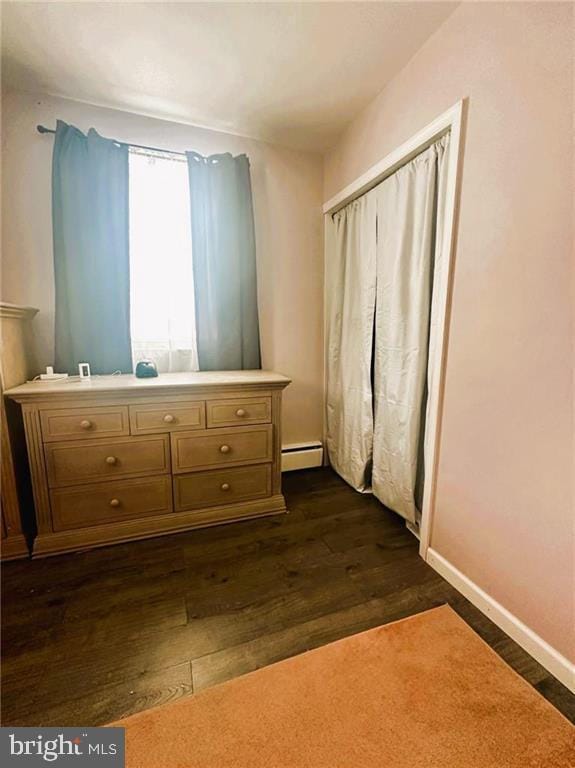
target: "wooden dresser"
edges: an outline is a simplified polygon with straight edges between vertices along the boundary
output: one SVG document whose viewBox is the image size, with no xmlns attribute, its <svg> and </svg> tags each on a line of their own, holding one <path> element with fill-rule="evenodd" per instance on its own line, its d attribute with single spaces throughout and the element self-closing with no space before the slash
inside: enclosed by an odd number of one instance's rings
<svg viewBox="0 0 575 768">
<path fill-rule="evenodd" d="M 32 479 L 38 532 L 34 547 L 34 555 L 47 555 L 286 511 L 281 489 L 281 395 L 290 380 L 280 374 L 260 371 L 161 374 L 158 378 L 138 379 L 131 375 L 99 376 L 87 381 L 34 382 L 9 389 L 4 394 L 21 404 Z"/>
<path fill-rule="evenodd" d="M 22 558 L 28 556 L 28 546 L 23 530 L 22 512 L 31 507 L 30 503 L 26 504 L 29 487 L 27 487 L 27 470 L 21 423 L 19 419 L 10 419 L 1 392 L 20 383 L 32 376 L 31 350 L 32 346 L 30 320 L 39 312 L 35 308 L 0 302 L 0 378 L 1 486 L 1 538 L 0 555 L 2 560 Z"/>
</svg>

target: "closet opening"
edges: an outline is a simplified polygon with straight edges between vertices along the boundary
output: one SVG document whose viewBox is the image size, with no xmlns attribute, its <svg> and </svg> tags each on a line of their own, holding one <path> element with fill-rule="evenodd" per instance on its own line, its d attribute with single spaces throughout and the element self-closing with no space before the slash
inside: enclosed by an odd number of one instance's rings
<svg viewBox="0 0 575 768">
<path fill-rule="evenodd" d="M 439 450 L 455 234 L 455 224 L 461 161 L 461 143 L 464 102 L 460 101 L 334 196 L 323 207 L 325 223 L 325 371 L 326 402 L 323 436 L 331 465 L 358 492 L 372 493 L 386 506 L 405 518 L 409 528 L 420 538 L 420 554 L 425 560 L 431 535 Z"/>
</svg>

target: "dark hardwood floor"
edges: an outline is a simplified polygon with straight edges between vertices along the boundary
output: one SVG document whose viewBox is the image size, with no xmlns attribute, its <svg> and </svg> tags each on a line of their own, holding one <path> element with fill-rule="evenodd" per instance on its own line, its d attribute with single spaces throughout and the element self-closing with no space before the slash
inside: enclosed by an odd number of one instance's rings
<svg viewBox="0 0 575 768">
<path fill-rule="evenodd" d="M 321 469 L 283 476 L 290 514 L 35 561 L 10 562 L 3 566 L 2 659 L 2 721 L 3 725 L 97 725 L 175 699 L 336 639 L 443 604 L 448 603 L 515 669 L 571 720 L 575 719 L 575 697 L 419 558 L 417 542 L 400 519 L 371 498 L 355 493 L 331 471 Z"/>
</svg>

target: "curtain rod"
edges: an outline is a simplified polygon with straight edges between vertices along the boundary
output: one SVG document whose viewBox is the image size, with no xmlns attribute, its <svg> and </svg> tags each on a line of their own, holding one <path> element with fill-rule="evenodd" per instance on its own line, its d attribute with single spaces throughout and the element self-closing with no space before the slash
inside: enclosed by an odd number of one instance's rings
<svg viewBox="0 0 575 768">
<path fill-rule="evenodd" d="M 123 146 L 132 147 L 153 152 L 165 153 L 167 154 L 178 155 L 185 157 L 186 153 L 178 151 L 170 150 L 154 147 L 132 143 L 130 143 L 113 140 L 116 144 Z M 37 125 L 37 131 L 41 134 L 54 134 L 57 132 L 53 129 L 50 129 L 42 125 Z"/>
</svg>

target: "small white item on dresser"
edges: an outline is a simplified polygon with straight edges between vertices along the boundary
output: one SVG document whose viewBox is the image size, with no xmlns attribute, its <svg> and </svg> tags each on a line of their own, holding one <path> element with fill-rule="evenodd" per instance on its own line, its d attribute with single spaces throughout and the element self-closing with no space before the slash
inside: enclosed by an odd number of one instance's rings
<svg viewBox="0 0 575 768">
<path fill-rule="evenodd" d="M 45 374 L 41 374 L 39 378 L 44 381 L 46 380 L 50 380 L 54 381 L 63 379 L 68 378 L 68 373 L 54 373 L 54 370 L 52 366 L 47 366 Z"/>
<path fill-rule="evenodd" d="M 89 380 L 91 376 L 90 367 L 89 363 L 84 362 L 79 364 L 78 368 L 79 370 L 79 376 L 81 381 Z"/>
</svg>

